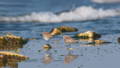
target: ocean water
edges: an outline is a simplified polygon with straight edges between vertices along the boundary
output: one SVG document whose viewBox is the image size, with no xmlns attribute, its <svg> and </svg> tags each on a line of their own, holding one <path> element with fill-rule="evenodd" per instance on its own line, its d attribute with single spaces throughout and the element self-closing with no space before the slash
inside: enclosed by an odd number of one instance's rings
<svg viewBox="0 0 120 68">
<path fill-rule="evenodd" d="M 30 58 L 29 60 L 17 63 L 18 64 L 13 67 L 16 68 L 119 68 L 120 66 L 120 58 L 119 60 L 120 54 L 120 45 L 117 41 L 117 38 L 120 37 L 120 3 L 95 3 L 89 0 L 0 0 L 0 35 L 4 35 L 8 33 L 12 33 L 18 36 L 21 36 L 25 38 L 38 38 L 35 40 L 31 40 L 26 44 L 21 49 L 19 53 L 29 57 Z M 112 43 L 108 44 L 104 44 L 99 46 L 88 46 L 85 44 L 81 42 L 76 44 L 71 44 L 72 49 L 74 50 L 68 50 L 69 47 L 67 47 L 63 40 L 62 35 L 55 36 L 54 38 L 49 41 L 49 42 L 44 40 L 41 35 L 42 32 L 47 32 L 51 31 L 52 28 L 58 27 L 60 26 L 70 26 L 75 27 L 80 30 L 77 32 L 68 33 L 64 33 L 64 35 L 74 36 L 77 33 L 84 32 L 90 30 L 98 33 L 102 35 L 102 36 L 101 40 L 105 40 Z M 42 46 L 46 44 L 50 44 L 53 48 L 49 51 L 47 51 L 43 50 Z M 51 55 L 47 58 L 51 60 L 47 63 L 44 62 L 45 55 L 49 55 L 47 54 Z M 71 58 L 68 58 L 69 61 L 67 63 L 65 60 L 67 56 L 71 56 L 72 54 L 72 59 L 74 56 L 74 59 L 70 61 Z M 3 68 L 13 68 L 8 66 L 3 66 Z"/>
</svg>

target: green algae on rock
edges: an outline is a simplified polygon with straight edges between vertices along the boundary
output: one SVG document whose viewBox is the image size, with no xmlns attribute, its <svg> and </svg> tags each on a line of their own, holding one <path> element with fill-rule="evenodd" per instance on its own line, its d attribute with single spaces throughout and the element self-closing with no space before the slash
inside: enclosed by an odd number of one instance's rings
<svg viewBox="0 0 120 68">
<path fill-rule="evenodd" d="M 74 32 L 78 31 L 78 29 L 74 27 L 66 26 L 61 26 L 57 28 L 63 32 Z"/>
<path fill-rule="evenodd" d="M 6 56 L 10 58 L 15 58 L 19 59 L 24 60 L 28 59 L 28 57 L 20 54 L 18 54 L 14 52 L 2 51 L 0 51 L 0 55 L 3 55 L 3 57 Z"/>
<path fill-rule="evenodd" d="M 25 39 L 21 37 L 13 35 L 14 34 L 6 34 L 8 35 L 0 36 L 0 46 L 8 46 L 13 45 L 11 46 L 18 45 L 22 45 L 27 43 L 28 39 Z"/>
<path fill-rule="evenodd" d="M 28 58 L 28 57 L 23 55 L 12 52 L 4 51 L 0 51 L 0 68 L 2 68 L 6 66 L 10 67 L 11 68 L 18 68 L 18 62 L 24 61 L 30 58 Z"/>
<path fill-rule="evenodd" d="M 89 31 L 87 31 L 83 33 L 79 33 L 74 36 L 77 38 L 82 38 L 86 39 L 87 38 L 91 38 L 96 39 L 101 37 L 101 35 L 95 32 Z"/>
</svg>

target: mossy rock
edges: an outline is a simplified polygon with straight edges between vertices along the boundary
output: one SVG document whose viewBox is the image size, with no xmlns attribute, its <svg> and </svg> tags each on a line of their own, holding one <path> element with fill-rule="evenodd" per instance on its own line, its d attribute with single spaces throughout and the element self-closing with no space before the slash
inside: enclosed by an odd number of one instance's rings
<svg viewBox="0 0 120 68">
<path fill-rule="evenodd" d="M 4 51 L 0 51 L 0 68 L 8 67 L 13 68 L 17 68 L 18 66 L 18 62 L 20 62 L 28 59 L 28 57 L 24 56 L 23 55 L 11 52 Z"/>
<path fill-rule="evenodd" d="M 106 44 L 110 43 L 112 42 L 108 42 L 104 40 L 95 40 L 87 44 L 97 45 Z"/>
<path fill-rule="evenodd" d="M 4 57 L 11 58 L 15 58 L 19 59 L 24 60 L 28 59 L 28 57 L 23 55 L 12 52 L 4 51 L 0 51 L 0 55 L 3 55 L 3 59 Z"/>
<path fill-rule="evenodd" d="M 78 29 L 73 27 L 67 26 L 61 26 L 57 28 L 59 29 L 59 30 L 63 32 L 74 32 L 78 31 Z"/>
<path fill-rule="evenodd" d="M 17 45 L 22 45 L 26 43 L 27 43 L 28 39 L 25 39 L 21 37 L 13 35 L 14 34 L 8 34 L 4 36 L 0 36 L 0 45 L 8 46 L 6 45 L 10 46 L 8 45 L 14 45 L 12 46 Z"/>
<path fill-rule="evenodd" d="M 87 31 L 86 32 L 77 34 L 74 36 L 77 38 L 81 38 L 85 39 L 90 38 L 96 39 L 101 37 L 101 35 L 96 33 L 97 32 Z"/>
</svg>

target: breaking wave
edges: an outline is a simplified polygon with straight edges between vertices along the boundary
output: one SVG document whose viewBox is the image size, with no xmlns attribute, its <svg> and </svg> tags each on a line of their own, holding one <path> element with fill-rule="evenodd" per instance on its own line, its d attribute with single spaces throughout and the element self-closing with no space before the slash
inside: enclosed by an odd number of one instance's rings
<svg viewBox="0 0 120 68">
<path fill-rule="evenodd" d="M 93 2 L 100 3 L 116 3 L 120 2 L 120 0 L 92 0 Z"/>
<path fill-rule="evenodd" d="M 66 12 L 62 12 L 58 14 L 51 12 L 40 12 L 38 13 L 34 12 L 30 14 L 22 16 L 7 17 L 3 17 L 3 16 L 0 17 L 0 21 L 9 22 L 57 22 L 72 21 L 81 21 L 92 20 L 101 19 L 107 17 L 120 16 L 120 10 L 114 9 L 105 9 L 107 10 L 103 9 L 98 9 L 88 6 L 81 6 L 83 7 L 79 7 L 73 10 Z"/>
</svg>

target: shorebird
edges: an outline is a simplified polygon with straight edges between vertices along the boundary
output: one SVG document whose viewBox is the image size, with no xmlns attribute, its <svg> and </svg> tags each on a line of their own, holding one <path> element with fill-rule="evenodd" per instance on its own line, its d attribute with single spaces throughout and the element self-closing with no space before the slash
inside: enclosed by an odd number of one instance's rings
<svg viewBox="0 0 120 68">
<path fill-rule="evenodd" d="M 64 36 L 63 37 L 65 43 L 77 43 L 79 41 L 72 38 L 69 36 L 66 35 Z"/>
<path fill-rule="evenodd" d="M 43 39 L 47 41 L 53 37 L 53 35 L 52 35 L 48 32 L 44 32 L 42 33 Z"/>
<path fill-rule="evenodd" d="M 51 36 L 52 34 L 53 36 L 62 34 L 62 31 L 57 28 L 53 28 L 50 32 Z"/>
<path fill-rule="evenodd" d="M 55 28 L 53 29 L 49 32 L 42 32 L 43 39 L 48 41 L 48 40 L 52 38 L 53 36 L 62 34 L 62 33 L 59 29 Z"/>
<path fill-rule="evenodd" d="M 74 32 L 78 31 L 78 29 L 73 27 L 65 26 L 60 26 L 62 27 L 54 28 L 49 32 L 43 32 L 42 35 L 44 39 L 48 41 L 50 39 L 54 36 L 56 35 L 60 35 L 61 33 L 61 35 L 65 32 Z"/>
<path fill-rule="evenodd" d="M 49 50 L 53 47 L 49 44 L 45 44 L 47 45 L 43 45 L 43 49 L 45 50 Z"/>
</svg>

